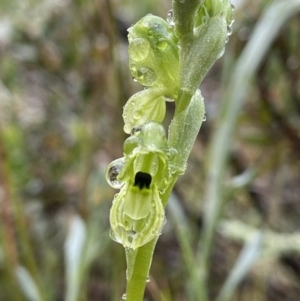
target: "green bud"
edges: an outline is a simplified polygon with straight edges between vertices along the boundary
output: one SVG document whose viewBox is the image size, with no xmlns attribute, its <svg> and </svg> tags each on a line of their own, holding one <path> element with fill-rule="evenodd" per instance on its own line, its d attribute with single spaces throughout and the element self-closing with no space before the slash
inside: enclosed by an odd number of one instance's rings
<svg viewBox="0 0 300 301">
<path fill-rule="evenodd" d="M 196 12 L 204 0 L 173 0 L 173 13 L 174 17 L 173 18 L 175 25 L 175 32 L 177 37 L 181 39 L 185 36 L 192 36 L 193 34 L 194 29 L 195 25 L 195 18 Z"/>
<path fill-rule="evenodd" d="M 166 108 L 165 99 L 164 94 L 166 96 L 167 90 L 163 88 L 150 88 L 139 92 L 133 95 L 127 102 L 124 108 L 123 115 L 124 123 L 124 131 L 129 134 L 134 126 L 138 125 L 142 125 L 151 120 L 158 122 L 162 122 L 165 116 Z"/>
<path fill-rule="evenodd" d="M 202 11 L 205 11 L 209 16 L 211 18 L 217 15 L 223 14 L 225 17 L 227 25 L 230 25 L 233 19 L 233 12 L 234 6 L 232 6 L 229 0 L 206 0 L 202 6 L 200 10 L 203 9 Z"/>
<path fill-rule="evenodd" d="M 169 97 L 173 98 L 176 96 L 178 88 L 178 71 L 179 67 L 178 62 L 178 54 L 177 39 L 174 34 L 173 29 L 164 19 L 151 15 L 147 15 L 134 25 L 128 29 L 129 51 L 129 67 L 134 78 L 143 85 L 147 87 L 163 87 L 167 88 Z"/>
<path fill-rule="evenodd" d="M 180 72 L 180 86 L 191 93 L 193 95 L 200 83 L 217 59 L 223 54 L 227 36 L 227 26 L 225 17 L 221 15 L 218 15 L 208 20 L 207 24 L 203 24 L 196 30 L 194 40 L 189 44 L 183 45 L 183 49 L 181 55 L 182 56 Z"/>
<path fill-rule="evenodd" d="M 167 147 L 167 143 L 166 132 L 163 126 L 156 122 L 151 122 L 153 121 L 146 123 L 143 127 L 140 134 L 140 139 L 141 139 L 144 146 L 153 151 L 158 151 L 161 149 L 166 149 Z"/>
<path fill-rule="evenodd" d="M 134 150 L 136 148 L 139 146 L 139 142 L 140 142 L 139 138 L 135 136 L 132 136 L 128 138 L 124 141 L 123 147 L 124 155 L 130 155 Z"/>
</svg>

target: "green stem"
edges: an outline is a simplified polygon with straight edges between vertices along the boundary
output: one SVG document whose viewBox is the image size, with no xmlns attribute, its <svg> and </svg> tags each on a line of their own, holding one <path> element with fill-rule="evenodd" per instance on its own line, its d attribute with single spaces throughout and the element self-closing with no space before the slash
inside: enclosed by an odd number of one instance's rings
<svg viewBox="0 0 300 301">
<path fill-rule="evenodd" d="M 142 301 L 143 299 L 146 284 L 152 260 L 153 254 L 158 237 L 157 237 L 151 241 L 137 250 L 137 253 L 135 263 L 132 274 L 131 278 L 128 280 L 126 290 L 126 301 Z M 172 179 L 168 187 L 164 193 L 161 198 L 164 206 L 166 206 L 168 200 L 174 185 L 177 181 L 178 175 L 175 174 Z"/>
<path fill-rule="evenodd" d="M 152 260 L 153 254 L 157 240 L 157 237 L 147 244 L 139 248 L 136 257 L 136 259 L 132 275 L 130 279 L 127 283 L 126 292 L 126 301 L 136 301 L 143 300 L 144 292 Z"/>
</svg>

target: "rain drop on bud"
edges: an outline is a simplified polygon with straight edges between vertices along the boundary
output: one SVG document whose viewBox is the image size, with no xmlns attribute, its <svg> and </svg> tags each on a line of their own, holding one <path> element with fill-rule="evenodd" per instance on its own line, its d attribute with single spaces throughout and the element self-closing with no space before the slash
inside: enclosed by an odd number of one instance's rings
<svg viewBox="0 0 300 301">
<path fill-rule="evenodd" d="M 157 43 L 157 47 L 161 50 L 165 50 L 168 46 L 168 44 L 167 40 L 163 39 L 159 39 Z"/>
<path fill-rule="evenodd" d="M 121 301 L 125 301 L 126 299 L 126 294 L 123 294 L 120 300 Z"/>
<path fill-rule="evenodd" d="M 124 165 L 124 160 L 122 157 L 111 162 L 108 166 L 106 170 L 106 179 L 109 185 L 115 189 L 121 189 L 121 188 L 124 184 L 124 183 L 119 181 L 117 178 Z"/>
<path fill-rule="evenodd" d="M 150 44 L 146 39 L 140 38 L 136 38 L 131 41 L 128 48 L 130 59 L 137 62 L 143 60 L 148 56 L 150 48 Z"/>
<path fill-rule="evenodd" d="M 127 155 L 131 154 L 133 150 L 137 147 L 138 147 L 139 143 L 139 138 L 136 136 L 134 135 L 129 137 L 124 141 L 123 148 L 124 154 Z"/>
<path fill-rule="evenodd" d="M 137 72 L 136 78 L 142 85 L 147 86 L 153 86 L 157 80 L 157 76 L 154 70 L 150 68 L 146 67 L 141 67 Z"/>
<path fill-rule="evenodd" d="M 175 22 L 174 24 L 173 14 L 173 10 L 169 10 L 168 14 L 167 15 L 167 22 L 172 26 L 174 26 Z"/>
<path fill-rule="evenodd" d="M 136 127 L 135 125 L 132 129 L 130 133 L 131 135 L 132 136 L 136 136 L 141 132 L 142 128 L 142 126 L 138 125 Z"/>
</svg>

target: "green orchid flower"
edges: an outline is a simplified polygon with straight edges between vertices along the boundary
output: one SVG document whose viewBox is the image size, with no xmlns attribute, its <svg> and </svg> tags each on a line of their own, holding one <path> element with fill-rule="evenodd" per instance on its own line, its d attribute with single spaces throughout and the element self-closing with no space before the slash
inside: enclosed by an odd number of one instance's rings
<svg viewBox="0 0 300 301">
<path fill-rule="evenodd" d="M 163 126 L 155 122 L 148 122 L 142 127 L 137 125 L 132 131 L 132 136 L 127 139 L 124 143 L 124 157 L 114 161 L 108 166 L 107 173 L 108 182 L 115 188 L 122 189 L 115 197 L 110 213 L 111 237 L 116 241 L 120 243 L 126 248 L 135 250 L 159 235 L 163 226 L 165 218 L 164 208 L 162 204 L 160 195 L 164 190 L 170 178 L 170 171 L 168 165 L 168 161 L 171 153 L 167 144 L 166 134 Z"/>
</svg>

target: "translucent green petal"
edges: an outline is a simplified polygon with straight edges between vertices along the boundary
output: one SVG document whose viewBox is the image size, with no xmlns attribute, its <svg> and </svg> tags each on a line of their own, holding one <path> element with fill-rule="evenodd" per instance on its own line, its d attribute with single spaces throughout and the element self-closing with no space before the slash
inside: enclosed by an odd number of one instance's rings
<svg viewBox="0 0 300 301">
<path fill-rule="evenodd" d="M 124 213 L 134 220 L 138 220 L 146 217 L 149 213 L 151 208 L 152 192 L 150 189 L 145 188 L 141 189 L 137 186 L 131 186 L 128 190 L 125 198 L 124 207 Z"/>
<path fill-rule="evenodd" d="M 158 157 L 157 153 L 148 151 L 146 154 L 144 153 L 137 154 L 134 164 L 134 171 L 135 175 L 139 172 L 147 173 L 152 176 L 151 177 L 155 176 L 158 170 Z"/>
<path fill-rule="evenodd" d="M 151 189 L 151 205 L 148 214 L 145 218 L 138 219 L 133 219 L 125 213 L 125 209 L 126 205 L 125 201 L 129 186 L 127 183 L 122 189 L 120 193 L 116 195 L 110 213 L 111 234 L 111 238 L 117 242 L 122 244 L 125 248 L 129 248 L 134 250 L 144 245 L 159 235 L 163 226 L 165 218 L 164 209 L 158 191 L 154 185 Z"/>
<path fill-rule="evenodd" d="M 144 125 L 140 134 L 140 138 L 142 141 L 143 145 L 149 149 L 149 150 L 156 151 L 164 149 L 168 148 L 167 147 L 167 143 L 166 132 L 163 126 L 160 124 L 156 122 L 148 122 L 148 123 Z"/>
<path fill-rule="evenodd" d="M 139 92 L 133 95 L 127 102 L 124 108 L 123 114 L 124 124 L 124 131 L 129 134 L 134 126 L 138 125 L 142 125 L 151 120 L 158 122 L 162 122 L 164 118 L 166 110 L 165 100 L 164 97 L 167 93 L 166 89 L 160 88 L 150 88 Z"/>
<path fill-rule="evenodd" d="M 172 26 L 163 19 L 149 14 L 143 18 L 128 30 L 129 50 L 129 67 L 134 78 L 143 85 L 149 87 L 153 86 L 154 87 L 158 86 L 168 88 L 169 93 L 167 95 L 172 98 L 176 96 L 178 91 L 179 71 L 179 67 L 177 39 L 174 33 Z"/>
</svg>

